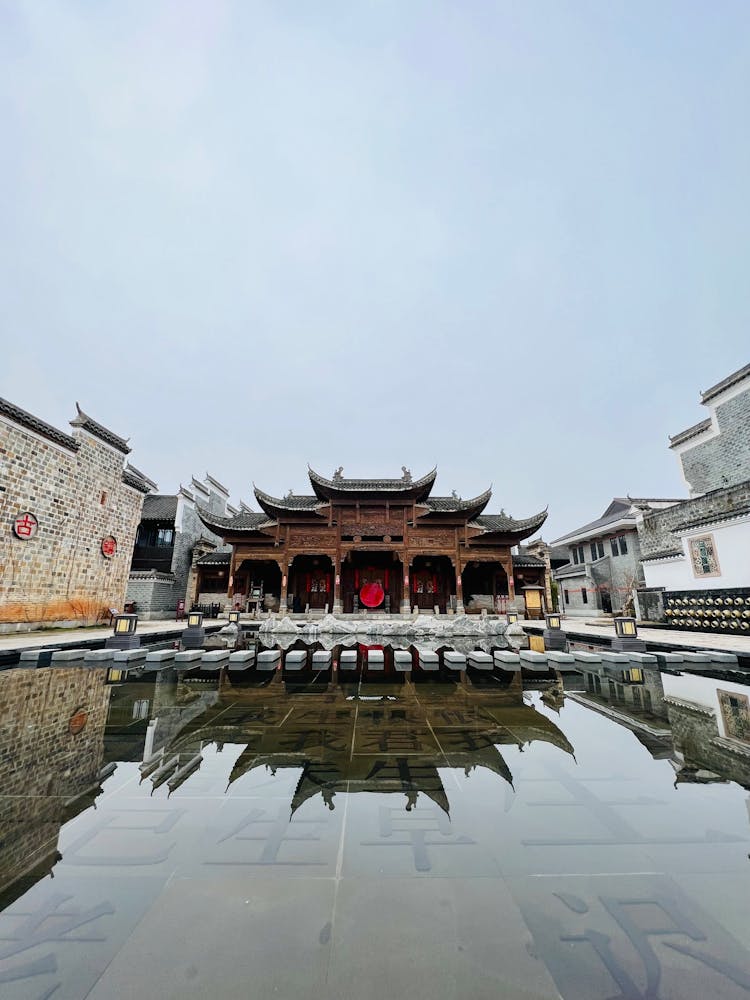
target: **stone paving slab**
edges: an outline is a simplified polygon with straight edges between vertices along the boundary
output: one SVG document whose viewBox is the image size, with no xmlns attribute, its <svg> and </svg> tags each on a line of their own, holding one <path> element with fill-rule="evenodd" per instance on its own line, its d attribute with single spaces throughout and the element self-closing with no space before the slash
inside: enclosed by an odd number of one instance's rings
<svg viewBox="0 0 750 1000">
<path fill-rule="evenodd" d="M 750 657 L 750 636 L 734 635 L 717 635 L 715 631 L 703 632 L 650 627 L 638 625 L 638 637 L 648 644 L 662 645 L 675 651 L 681 648 L 692 649 L 718 649 Z M 571 618 L 562 618 L 561 627 L 571 638 L 611 640 L 615 638 L 614 624 L 594 624 L 588 621 Z M 544 625 L 538 622 L 524 621 L 519 623 L 524 627 L 530 627 L 540 633 Z"/>
</svg>

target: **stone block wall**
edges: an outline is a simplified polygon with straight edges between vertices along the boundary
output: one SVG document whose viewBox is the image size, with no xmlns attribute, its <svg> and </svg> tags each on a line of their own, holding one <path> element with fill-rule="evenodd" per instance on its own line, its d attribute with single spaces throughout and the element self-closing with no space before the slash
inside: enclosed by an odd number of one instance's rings
<svg viewBox="0 0 750 1000">
<path fill-rule="evenodd" d="M 63 443 L 58 443 L 0 416 L 0 631 L 23 630 L 45 623 L 75 624 L 95 622 L 108 607 L 121 608 L 124 600 L 135 535 L 140 518 L 144 492 L 123 481 L 124 453 L 78 427 L 71 436 L 56 432 Z M 35 537 L 23 541 L 13 534 L 13 522 L 18 514 L 29 510 L 40 524 Z M 114 557 L 106 558 L 101 551 L 102 538 L 112 535 L 118 543 Z"/>
<path fill-rule="evenodd" d="M 746 479 L 740 483 L 696 497 L 670 507 L 645 514 L 638 526 L 638 534 L 642 557 L 648 557 L 672 549 L 681 549 L 681 540 L 672 532 L 678 525 L 703 517 L 724 514 L 747 506 L 750 502 L 750 479 Z"/>
<path fill-rule="evenodd" d="M 719 489 L 750 478 L 750 387 L 715 407 L 715 418 L 719 426 L 719 434 L 682 451 L 680 455 L 684 476 L 690 487 L 691 493 L 700 494 Z"/>
<path fill-rule="evenodd" d="M 39 669 L 13 669 L 0 672 L 0 891 L 55 852 L 61 824 L 70 816 L 71 801 L 97 786 L 104 753 L 104 735 L 110 689 L 105 685 L 106 671 L 100 669 L 50 668 Z M 77 734 L 70 732 L 70 720 L 81 709 L 88 715 L 83 730 Z"/>
<path fill-rule="evenodd" d="M 166 620 L 174 618 L 179 597 L 174 575 L 155 571 L 130 571 L 127 588 L 127 600 L 135 603 L 135 610 L 141 620 Z"/>
<path fill-rule="evenodd" d="M 639 618 L 643 621 L 660 622 L 665 620 L 664 593 L 663 588 L 642 588 L 637 590 L 638 613 Z"/>
<path fill-rule="evenodd" d="M 231 603 L 224 591 L 219 592 L 201 591 L 198 596 L 197 603 L 202 604 L 219 604 L 224 609 L 231 609 Z"/>
</svg>

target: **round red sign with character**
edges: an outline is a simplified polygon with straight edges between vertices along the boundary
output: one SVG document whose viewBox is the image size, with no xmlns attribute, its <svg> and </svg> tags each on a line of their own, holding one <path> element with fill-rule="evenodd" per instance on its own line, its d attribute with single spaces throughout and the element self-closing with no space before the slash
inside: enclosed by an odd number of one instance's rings
<svg viewBox="0 0 750 1000">
<path fill-rule="evenodd" d="M 101 553 L 107 558 L 111 558 L 116 554 L 117 548 L 117 544 L 116 539 L 112 536 L 106 536 L 101 543 Z"/>
<path fill-rule="evenodd" d="M 384 590 L 380 583 L 374 582 L 367 583 L 361 588 L 360 595 L 360 600 L 365 607 L 372 608 L 378 607 L 383 601 L 385 596 Z"/>
<path fill-rule="evenodd" d="M 38 521 L 34 514 L 30 512 L 23 512 L 16 516 L 13 523 L 13 530 L 16 537 L 22 540 L 28 540 L 34 537 L 38 530 Z"/>
</svg>

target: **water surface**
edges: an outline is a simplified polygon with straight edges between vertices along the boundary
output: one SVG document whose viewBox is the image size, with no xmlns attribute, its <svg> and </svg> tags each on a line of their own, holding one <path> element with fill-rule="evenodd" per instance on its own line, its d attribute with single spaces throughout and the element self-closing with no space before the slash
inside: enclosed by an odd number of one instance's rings
<svg viewBox="0 0 750 1000">
<path fill-rule="evenodd" d="M 556 683 L 497 673 L 481 686 L 442 682 L 285 685 L 279 676 L 236 683 L 165 673 L 108 684 L 106 669 L 73 667 L 0 672 L 0 995 L 5 1000 L 137 997 L 383 998 L 401 992 L 413 998 L 750 998 L 750 715 L 744 675 L 645 672 L 629 677 L 603 668 Z"/>
</svg>

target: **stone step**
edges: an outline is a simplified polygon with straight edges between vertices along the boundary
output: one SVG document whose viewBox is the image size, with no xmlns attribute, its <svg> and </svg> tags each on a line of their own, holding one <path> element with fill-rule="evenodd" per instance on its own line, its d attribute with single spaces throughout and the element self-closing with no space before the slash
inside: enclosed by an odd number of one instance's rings
<svg viewBox="0 0 750 1000">
<path fill-rule="evenodd" d="M 149 652 L 144 648 L 136 648 L 127 650 L 116 650 L 113 659 L 113 663 L 123 662 L 136 663 L 145 660 Z"/>
<path fill-rule="evenodd" d="M 406 673 L 411 671 L 413 666 L 413 660 L 411 651 L 402 649 L 394 650 L 393 657 L 394 667 L 397 672 L 402 673 Z"/>
<path fill-rule="evenodd" d="M 289 650 L 286 655 L 284 666 L 287 671 L 296 672 L 303 670 L 307 663 L 307 659 L 308 655 L 307 650 Z"/>
<path fill-rule="evenodd" d="M 475 650 L 468 653 L 468 666 L 476 670 L 483 671 L 491 671 L 493 668 L 493 659 L 491 655 L 482 651 Z"/>
</svg>

